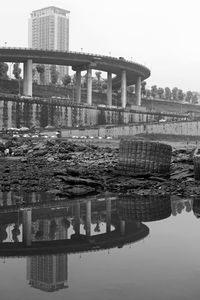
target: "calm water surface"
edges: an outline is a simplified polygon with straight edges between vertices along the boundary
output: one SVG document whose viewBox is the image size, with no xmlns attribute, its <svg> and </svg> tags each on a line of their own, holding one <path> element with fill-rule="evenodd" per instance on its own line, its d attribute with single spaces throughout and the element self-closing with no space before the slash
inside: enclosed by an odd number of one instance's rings
<svg viewBox="0 0 200 300">
<path fill-rule="evenodd" d="M 65 251 L 51 253 L 35 254 L 18 257 L 14 254 L 8 257 L 2 252 L 0 259 L 0 290 L 1 300 L 34 299 L 68 299 L 72 300 L 79 299 L 85 300 L 94 299 L 137 299 L 163 299 L 199 299 L 200 295 L 200 221 L 198 217 L 200 200 L 169 198 L 159 199 L 135 199 L 135 197 L 110 197 L 90 199 L 89 201 L 82 200 L 67 204 L 63 202 L 59 207 L 47 207 L 47 202 L 42 204 L 43 209 L 39 208 L 42 199 L 37 200 L 34 194 L 30 201 L 31 221 L 29 218 L 24 221 L 22 213 L 17 207 L 17 202 L 22 196 L 1 195 L 0 217 L 1 231 L 1 248 L 7 244 L 8 248 L 15 244 L 26 244 L 26 231 L 31 222 L 31 243 L 38 242 L 64 240 L 71 240 L 79 235 L 75 242 L 83 246 Z M 84 249 L 85 242 L 80 240 L 85 236 L 92 249 Z M 109 245 L 109 237 L 112 241 Z"/>
</svg>

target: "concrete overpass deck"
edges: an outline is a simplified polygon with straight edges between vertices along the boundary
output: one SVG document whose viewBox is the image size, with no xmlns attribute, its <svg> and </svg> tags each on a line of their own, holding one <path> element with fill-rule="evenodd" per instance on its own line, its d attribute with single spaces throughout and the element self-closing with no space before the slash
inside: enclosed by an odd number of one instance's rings
<svg viewBox="0 0 200 300">
<path fill-rule="evenodd" d="M 17 62 L 26 63 L 30 58 L 33 63 L 40 64 L 50 64 L 70 66 L 75 70 L 87 70 L 88 67 L 91 67 L 92 69 L 99 70 L 116 74 L 116 76 L 113 80 L 113 86 L 119 87 L 121 83 L 121 74 L 122 70 L 126 71 L 126 79 L 127 85 L 131 85 L 136 83 L 139 75 L 143 81 L 150 76 L 150 70 L 146 67 L 140 64 L 120 58 L 113 57 L 94 54 L 75 52 L 52 51 L 39 49 L 23 48 L 8 48 L 2 47 L 0 50 L 0 62 Z"/>
<path fill-rule="evenodd" d="M 103 71 L 107 72 L 107 105 L 112 107 L 112 91 L 113 87 L 117 89 L 121 88 L 121 99 L 122 107 L 125 108 L 127 103 L 127 86 L 135 84 L 136 104 L 141 106 L 141 82 L 150 76 L 150 70 L 146 67 L 140 64 L 126 60 L 122 57 L 117 58 L 108 56 L 76 52 L 72 52 L 52 51 L 39 49 L 21 48 L 4 48 L 0 48 L 0 61 L 5 62 L 19 62 L 24 63 L 23 80 L 23 94 L 27 96 L 32 96 L 32 63 L 39 64 L 56 65 L 71 66 L 74 71 L 76 71 L 76 101 L 80 103 L 81 101 L 81 71 L 87 71 L 87 103 L 92 106 L 92 69 Z M 113 78 L 112 74 L 116 74 Z"/>
</svg>

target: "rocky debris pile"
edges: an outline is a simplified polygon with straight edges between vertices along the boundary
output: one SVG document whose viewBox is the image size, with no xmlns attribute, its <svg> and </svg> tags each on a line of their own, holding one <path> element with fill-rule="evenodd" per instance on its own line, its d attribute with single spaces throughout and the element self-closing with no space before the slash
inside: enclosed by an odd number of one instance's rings
<svg viewBox="0 0 200 300">
<path fill-rule="evenodd" d="M 98 145 L 93 142 L 79 141 L 73 141 L 57 139 L 53 140 L 41 140 L 37 141 L 31 140 L 13 141 L 9 142 L 9 146 L 12 150 L 12 156 L 7 158 L 3 157 L 0 158 L 0 190 L 4 191 L 15 190 L 21 190 L 29 192 L 48 191 L 56 195 L 61 198 L 70 198 L 95 194 L 105 191 L 121 193 L 159 193 L 161 194 L 168 193 L 181 196 L 188 196 L 200 194 L 200 183 L 194 179 L 193 158 L 192 160 L 193 149 L 173 149 L 171 168 L 171 173 L 169 178 L 163 178 L 154 174 L 140 174 L 140 176 L 123 176 L 118 173 L 118 160 L 119 152 L 118 147 L 109 147 L 105 145 Z"/>
<path fill-rule="evenodd" d="M 20 143 L 15 141 L 12 145 L 12 156 L 6 159 L 1 157 L 0 178 L 0 190 L 15 190 L 22 189 L 28 191 L 44 191 L 51 190 L 60 195 L 61 193 L 65 196 L 74 195 L 81 195 L 97 193 L 105 188 L 100 177 L 100 174 L 107 173 L 116 165 L 118 158 L 118 149 L 113 150 L 108 147 L 100 147 L 90 143 L 53 140 L 45 140 L 37 142 L 30 141 Z"/>
</svg>

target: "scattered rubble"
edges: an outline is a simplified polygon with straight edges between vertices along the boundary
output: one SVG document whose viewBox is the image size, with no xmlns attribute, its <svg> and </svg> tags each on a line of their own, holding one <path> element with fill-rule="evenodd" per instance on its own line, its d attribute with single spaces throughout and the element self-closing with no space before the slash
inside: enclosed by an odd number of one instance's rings
<svg viewBox="0 0 200 300">
<path fill-rule="evenodd" d="M 173 148 L 171 167 L 171 173 L 169 178 L 163 178 L 154 174 L 142 174 L 138 177 L 132 176 L 123 176 L 119 174 L 118 165 L 118 145 L 110 146 L 106 144 L 97 144 L 93 141 L 88 141 L 56 139 L 43 139 L 38 140 L 30 139 L 15 140 L 0 144 L 0 190 L 5 191 L 17 191 L 22 190 L 28 192 L 35 192 L 48 191 L 61 198 L 68 198 L 84 196 L 95 194 L 105 191 L 120 193 L 158 193 L 163 194 L 168 193 L 174 195 L 187 197 L 200 194 L 200 181 L 194 180 L 193 154 L 194 148 Z M 12 155 L 5 157 L 4 152 L 6 147 L 10 147 Z"/>
</svg>

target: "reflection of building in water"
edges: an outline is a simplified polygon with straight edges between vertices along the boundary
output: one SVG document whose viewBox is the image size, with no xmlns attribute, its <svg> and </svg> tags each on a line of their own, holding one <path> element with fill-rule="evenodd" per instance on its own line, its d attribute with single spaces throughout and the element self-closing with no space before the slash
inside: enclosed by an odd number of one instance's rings
<svg viewBox="0 0 200 300">
<path fill-rule="evenodd" d="M 121 216 L 118 212 L 119 204 L 118 206 L 116 197 L 105 197 L 101 198 L 89 198 L 81 200 L 63 201 L 43 202 L 40 207 L 40 203 L 35 202 L 33 206 L 31 199 L 28 206 L 19 210 L 16 205 L 11 204 L 12 207 L 7 206 L 0 209 L 0 223 L 2 227 L 2 241 L 7 240 L 1 243 L 0 252 L 0 256 L 21 256 L 28 255 L 27 260 L 27 279 L 30 286 L 47 292 L 57 291 L 68 287 L 68 254 L 115 248 L 116 247 L 121 248 L 125 245 L 134 243 L 146 237 L 149 233 L 149 228 L 134 218 L 127 218 L 127 216 Z M 6 235 L 7 225 L 12 226 L 10 231 L 12 234 L 12 242 L 8 241 Z"/>
<path fill-rule="evenodd" d="M 58 254 L 54 255 L 46 255 L 27 257 L 27 280 L 29 280 L 30 286 L 44 291 L 51 292 L 68 287 L 68 258 L 67 254 Z"/>
<path fill-rule="evenodd" d="M 146 222 L 159 220 L 167 218 L 171 215 L 171 205 L 170 196 L 168 195 L 142 195 L 132 194 L 130 195 L 120 195 L 118 198 L 118 204 L 117 202 L 119 216 L 127 218 L 135 218 L 136 220 Z"/>
</svg>

